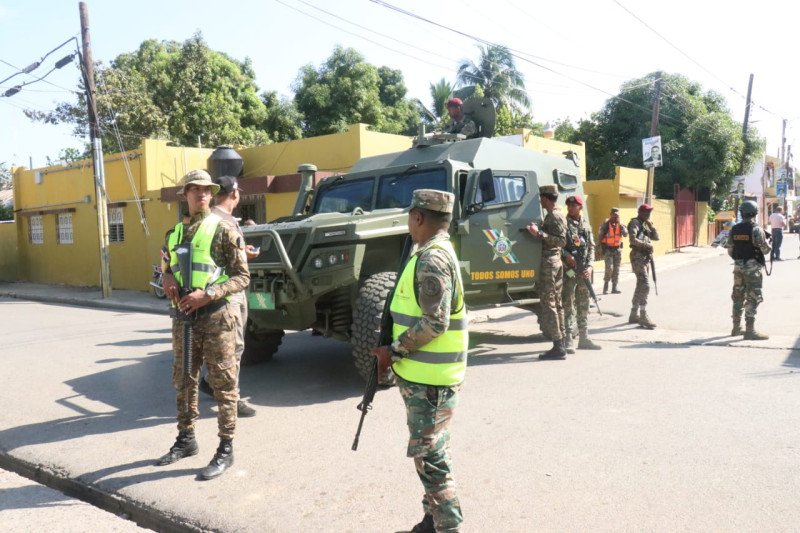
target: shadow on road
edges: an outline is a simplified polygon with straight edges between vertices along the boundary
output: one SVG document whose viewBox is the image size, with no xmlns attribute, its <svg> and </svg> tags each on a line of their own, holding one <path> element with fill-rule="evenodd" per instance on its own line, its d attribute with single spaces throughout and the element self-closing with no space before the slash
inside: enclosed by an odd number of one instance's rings
<svg viewBox="0 0 800 533">
<path fill-rule="evenodd" d="M 57 491 L 44 488 L 39 485 L 25 485 L 27 486 L 0 489 L 0 512 L 9 510 L 20 509 L 36 509 L 56 507 L 67 507 L 74 506 L 75 502 L 67 496 Z M 10 528 L 12 524 L 7 524 Z"/>
<path fill-rule="evenodd" d="M 153 458 L 137 461 L 121 465 L 117 465 L 80 475 L 78 479 L 89 484 L 96 484 L 101 482 L 104 490 L 112 489 L 116 491 L 136 484 L 172 478 L 188 477 L 192 478 L 197 477 L 198 468 L 176 468 L 177 465 L 170 465 L 134 475 L 120 476 L 114 475 L 133 470 L 152 467 L 157 457 Z"/>
</svg>

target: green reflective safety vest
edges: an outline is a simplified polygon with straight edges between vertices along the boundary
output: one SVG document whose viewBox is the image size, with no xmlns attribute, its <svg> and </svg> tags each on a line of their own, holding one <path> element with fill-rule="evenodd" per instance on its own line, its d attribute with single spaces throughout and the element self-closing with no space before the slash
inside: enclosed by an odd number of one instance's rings
<svg viewBox="0 0 800 533">
<path fill-rule="evenodd" d="M 222 218 L 212 213 L 202 220 L 191 240 L 192 250 L 192 266 L 191 287 L 205 289 L 209 278 L 218 266 L 214 261 L 211 255 L 211 244 L 217 228 Z M 168 240 L 168 247 L 170 255 L 170 268 L 178 284 L 182 286 L 183 282 L 178 262 L 178 257 L 174 250 L 176 245 L 180 244 L 183 240 L 184 224 L 178 223 L 172 231 Z M 229 279 L 228 273 L 223 273 L 214 283 L 219 284 Z"/>
<path fill-rule="evenodd" d="M 449 326 L 445 332 L 417 350 L 394 363 L 392 368 L 397 375 L 408 381 L 427 385 L 448 386 L 459 384 L 464 380 L 468 347 L 468 336 L 466 310 L 464 303 L 464 293 L 459 264 L 454 249 L 449 241 L 436 242 L 421 250 L 407 263 L 397 283 L 390 306 L 390 310 L 394 323 L 391 338 L 396 339 L 424 315 L 417 301 L 415 286 L 415 277 L 417 261 L 420 254 L 433 247 L 440 248 L 448 253 L 457 277 L 455 305 L 451 310 Z"/>
</svg>

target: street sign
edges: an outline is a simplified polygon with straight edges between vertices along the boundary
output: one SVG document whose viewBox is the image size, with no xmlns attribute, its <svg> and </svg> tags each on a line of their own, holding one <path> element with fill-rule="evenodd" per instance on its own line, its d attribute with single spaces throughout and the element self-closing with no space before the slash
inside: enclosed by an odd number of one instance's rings
<svg viewBox="0 0 800 533">
<path fill-rule="evenodd" d="M 642 139 L 643 159 L 643 164 L 645 168 L 661 167 L 663 163 L 661 145 L 661 136 L 655 136 L 653 137 Z"/>
<path fill-rule="evenodd" d="M 779 196 L 786 196 L 787 194 L 787 182 L 785 181 L 779 181 L 776 185 L 776 195 Z"/>
</svg>

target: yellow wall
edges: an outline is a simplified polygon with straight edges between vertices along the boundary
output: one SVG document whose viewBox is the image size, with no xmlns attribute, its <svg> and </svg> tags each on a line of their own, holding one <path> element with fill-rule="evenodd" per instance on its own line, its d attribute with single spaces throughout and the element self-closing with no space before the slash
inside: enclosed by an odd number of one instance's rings
<svg viewBox="0 0 800 533">
<path fill-rule="evenodd" d="M 0 222 L 0 281 L 15 281 L 19 278 L 17 269 L 18 265 L 17 228 L 17 223 L 12 221 Z"/>
</svg>

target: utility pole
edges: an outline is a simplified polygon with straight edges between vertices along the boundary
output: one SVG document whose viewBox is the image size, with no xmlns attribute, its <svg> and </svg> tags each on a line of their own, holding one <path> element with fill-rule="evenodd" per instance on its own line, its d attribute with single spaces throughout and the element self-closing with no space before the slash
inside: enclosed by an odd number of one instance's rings
<svg viewBox="0 0 800 533">
<path fill-rule="evenodd" d="M 745 112 L 742 132 L 744 147 L 740 163 L 739 174 L 744 176 L 745 170 L 745 161 L 748 147 L 747 140 L 747 135 L 751 102 L 751 98 L 754 75 L 750 73 L 746 101 Z"/>
<path fill-rule="evenodd" d="M 655 95 L 653 103 L 652 112 L 650 137 L 657 136 L 658 128 L 660 109 L 660 99 L 662 76 L 662 72 L 658 71 L 656 75 L 655 86 Z M 651 166 L 648 170 L 645 199 L 645 204 L 650 204 L 652 200 L 653 187 L 654 183 L 655 166 Z"/>
<path fill-rule="evenodd" d="M 96 101 L 96 91 L 89 28 L 88 8 L 86 2 L 80 2 L 79 6 L 83 52 L 82 56 L 84 77 L 87 101 L 94 174 L 100 261 L 101 283 L 103 298 L 109 298 L 111 294 L 111 284 L 109 250 L 109 239 L 107 205 L 104 170 L 104 161 L 98 123 Z"/>
</svg>

